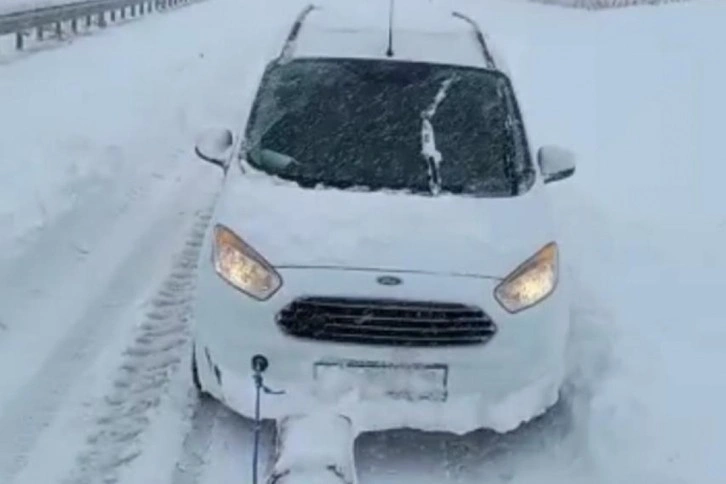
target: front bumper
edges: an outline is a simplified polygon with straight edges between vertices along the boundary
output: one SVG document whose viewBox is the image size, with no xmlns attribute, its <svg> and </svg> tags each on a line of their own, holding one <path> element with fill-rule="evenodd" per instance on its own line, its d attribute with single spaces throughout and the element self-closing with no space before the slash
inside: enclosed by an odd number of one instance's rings
<svg viewBox="0 0 726 484">
<path fill-rule="evenodd" d="M 281 271 L 285 284 L 273 298 L 264 302 L 255 301 L 232 288 L 218 277 L 210 267 L 204 267 L 200 274 L 196 306 L 195 349 L 202 383 L 206 390 L 237 412 L 247 416 L 254 415 L 254 391 L 250 361 L 254 354 L 264 354 L 271 364 L 265 375 L 265 383 L 273 389 L 286 391 L 284 395 L 263 395 L 263 418 L 279 418 L 328 406 L 332 411 L 349 416 L 358 432 L 402 427 L 463 433 L 480 428 L 490 428 L 503 433 L 543 412 L 557 400 L 564 373 L 564 354 L 569 322 L 566 285 L 563 280 L 554 294 L 537 306 L 516 315 L 506 313 L 493 298 L 492 293 L 499 280 L 469 277 L 403 273 L 404 285 L 384 287 L 375 281 L 380 272 L 325 269 L 289 269 Z M 285 334 L 275 322 L 275 314 L 297 297 L 320 296 L 355 297 L 454 302 L 481 307 L 497 325 L 497 333 L 488 343 L 472 346 L 410 347 L 371 346 L 302 339 Z M 358 380 L 321 381 L 316 375 L 321 363 L 350 361 L 387 366 L 416 365 L 446 369 L 445 397 L 423 399 L 394 398 L 389 394 L 370 392 Z"/>
</svg>

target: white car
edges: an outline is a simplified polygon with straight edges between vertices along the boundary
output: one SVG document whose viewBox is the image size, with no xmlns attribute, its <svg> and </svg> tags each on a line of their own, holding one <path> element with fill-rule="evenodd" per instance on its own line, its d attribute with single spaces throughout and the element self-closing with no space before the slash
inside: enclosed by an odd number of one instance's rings
<svg viewBox="0 0 726 484">
<path fill-rule="evenodd" d="M 423 2 L 394 2 L 397 9 L 412 7 L 415 14 L 378 12 L 363 2 L 347 2 L 348 12 L 312 6 L 300 13 L 280 50 L 263 71 L 243 131 L 211 130 L 199 137 L 196 154 L 224 169 L 225 176 L 200 259 L 195 314 L 192 372 L 197 388 L 246 417 L 255 415 L 255 388 L 250 360 L 255 354 L 267 357 L 266 385 L 285 394 L 262 395 L 261 417 L 277 419 L 326 407 L 350 419 L 357 432 L 405 427 L 461 433 L 484 427 L 506 433 L 556 403 L 564 377 L 565 345 L 569 328 L 570 302 L 558 239 L 550 213 L 547 184 L 569 177 L 576 170 L 572 153 L 551 145 L 531 151 L 512 80 L 476 23 L 467 16 L 449 11 L 422 19 Z"/>
</svg>

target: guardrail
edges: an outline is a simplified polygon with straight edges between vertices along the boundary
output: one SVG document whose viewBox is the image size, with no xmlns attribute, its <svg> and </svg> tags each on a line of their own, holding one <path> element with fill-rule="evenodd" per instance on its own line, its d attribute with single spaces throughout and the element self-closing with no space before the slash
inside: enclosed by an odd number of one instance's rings
<svg viewBox="0 0 726 484">
<path fill-rule="evenodd" d="M 35 29 L 38 40 L 43 40 L 45 30 L 49 27 L 53 27 L 58 38 L 63 34 L 64 23 L 70 23 L 70 28 L 73 33 L 78 33 L 79 24 L 83 23 L 86 28 L 90 28 L 94 24 L 102 28 L 106 27 L 109 21 L 114 22 L 118 18 L 122 19 L 131 18 L 148 14 L 154 11 L 162 11 L 173 7 L 191 3 L 199 0 L 88 0 L 62 5 L 45 7 L 24 11 L 0 15 L 0 36 L 15 34 L 16 38 L 15 46 L 19 50 L 23 50 L 25 37 Z"/>
</svg>

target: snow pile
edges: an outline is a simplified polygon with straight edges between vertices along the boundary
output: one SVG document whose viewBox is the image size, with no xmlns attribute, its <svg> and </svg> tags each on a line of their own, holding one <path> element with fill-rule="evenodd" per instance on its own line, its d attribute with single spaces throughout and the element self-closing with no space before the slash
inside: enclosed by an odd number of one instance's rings
<svg viewBox="0 0 726 484">
<path fill-rule="evenodd" d="M 0 259 L 12 256 L 8 252 L 12 247 L 24 244 L 25 236 L 36 234 L 53 223 L 63 214 L 78 207 L 87 206 L 88 197 L 136 197 L 144 187 L 134 185 L 136 181 L 152 174 L 159 179 L 166 177 L 165 167 L 155 161 L 190 153 L 199 125 L 194 121 L 200 117 L 205 121 L 208 108 L 203 101 L 191 108 L 198 98 L 187 98 L 185 92 L 189 87 L 181 74 L 190 69 L 203 69 L 205 61 L 202 51 L 191 63 L 180 55 L 169 54 L 154 42 L 143 39 L 156 36 L 155 30 L 174 21 L 174 17 L 153 16 L 142 23 L 128 24 L 129 36 L 121 36 L 115 29 L 92 39 L 76 39 L 69 56 L 59 50 L 47 51 L 0 67 L 0 161 L 0 179 L 4 180 L 0 196 Z M 103 69 L 85 59 L 105 56 L 124 47 L 140 50 L 136 61 L 131 63 L 119 58 L 109 60 Z M 165 59 L 163 66 L 158 59 L 161 54 Z M 138 77 L 147 82 L 131 82 Z"/>
<path fill-rule="evenodd" d="M 353 472 L 351 454 L 352 442 L 355 437 L 351 422 L 345 417 L 339 415 L 320 412 L 307 415 L 297 415 L 289 417 L 281 421 L 278 428 L 279 452 L 273 473 L 278 474 L 289 472 L 294 472 L 306 469 L 326 469 L 329 465 L 350 478 Z M 310 446 L 310 435 L 326 435 L 325 441 L 316 442 L 315 446 Z"/>
</svg>

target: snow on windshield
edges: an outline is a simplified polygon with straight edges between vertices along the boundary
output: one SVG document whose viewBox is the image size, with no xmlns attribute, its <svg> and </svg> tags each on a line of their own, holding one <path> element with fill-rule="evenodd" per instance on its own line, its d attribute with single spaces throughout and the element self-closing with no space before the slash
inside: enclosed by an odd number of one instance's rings
<svg viewBox="0 0 726 484">
<path fill-rule="evenodd" d="M 433 102 L 422 114 L 422 154 L 427 161 L 429 169 L 430 188 L 433 194 L 437 194 L 441 191 L 440 166 L 442 160 L 442 156 L 441 152 L 437 150 L 435 142 L 435 135 L 432 120 L 440 103 L 444 100 L 451 83 L 455 81 L 455 76 L 445 80 L 437 93 Z"/>
<path fill-rule="evenodd" d="M 393 61 L 342 59 L 299 59 L 285 64 L 273 64 L 267 71 L 251 115 L 248 132 L 248 161 L 256 168 L 306 186 L 322 185 L 340 188 L 362 187 L 373 190 L 390 189 L 429 194 L 443 192 L 493 197 L 515 195 L 524 183 L 519 176 L 531 167 L 522 125 L 510 120 L 519 116 L 509 83 L 502 74 L 480 69 Z M 436 115 L 436 140 L 434 144 L 432 118 Z"/>
</svg>

